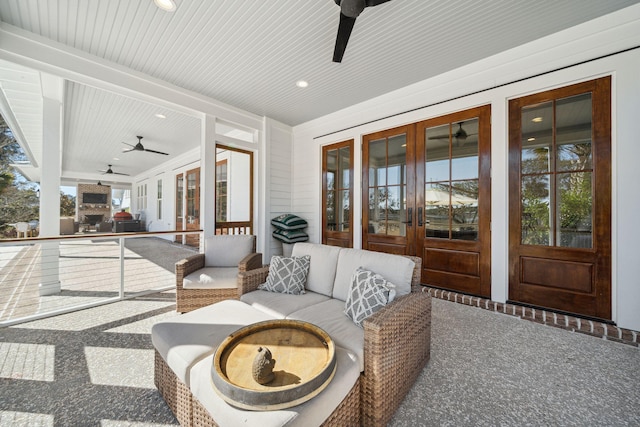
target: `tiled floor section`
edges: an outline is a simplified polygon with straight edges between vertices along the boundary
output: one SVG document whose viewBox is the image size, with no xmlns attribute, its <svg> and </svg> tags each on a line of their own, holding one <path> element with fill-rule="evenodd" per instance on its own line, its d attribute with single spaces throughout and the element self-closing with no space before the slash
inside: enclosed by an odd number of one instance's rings
<svg viewBox="0 0 640 427">
<path fill-rule="evenodd" d="M 431 360 L 390 423 L 391 427 L 418 426 L 544 426 L 640 425 L 640 352 L 639 348 L 543 325 L 472 306 L 434 299 Z M 154 322 L 175 316 L 174 293 L 164 293 L 54 317 L 0 330 L 0 426 L 69 426 L 132 427 L 175 426 L 177 422 L 153 385 L 153 352 L 149 332 Z"/>
</svg>

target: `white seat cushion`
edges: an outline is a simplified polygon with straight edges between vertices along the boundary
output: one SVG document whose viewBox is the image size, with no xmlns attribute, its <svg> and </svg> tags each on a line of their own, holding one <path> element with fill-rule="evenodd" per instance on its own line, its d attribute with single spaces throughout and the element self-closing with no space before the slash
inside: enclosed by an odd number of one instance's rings
<svg viewBox="0 0 640 427">
<path fill-rule="evenodd" d="M 328 299 L 328 300 L 294 312 L 287 316 L 288 319 L 301 320 L 314 324 L 325 330 L 334 341 L 336 345 L 348 350 L 357 357 L 359 369 L 364 372 L 364 330 L 356 325 L 353 321 L 344 314 L 345 302 L 335 299 Z"/>
<path fill-rule="evenodd" d="M 236 300 L 226 300 L 156 323 L 152 328 L 152 343 L 162 357 L 180 380 L 189 386 L 189 371 L 195 363 L 215 351 L 219 344 L 231 333 L 244 326 L 257 322 L 274 319 L 273 317 L 246 304 Z"/>
<path fill-rule="evenodd" d="M 284 318 L 289 314 L 318 303 L 331 299 L 324 295 L 309 291 L 304 294 L 297 295 L 277 293 L 261 290 L 257 290 L 241 295 L 241 301 L 246 303 L 257 309 L 266 313 L 276 318 Z"/>
<path fill-rule="evenodd" d="M 360 267 L 381 275 L 385 279 L 395 285 L 396 295 L 397 297 L 409 294 L 411 291 L 411 282 L 415 263 L 408 258 L 402 256 L 370 251 L 357 249 L 345 248 L 340 252 L 338 261 L 332 297 L 346 301 L 350 288 L 351 278 L 355 270 Z"/>
<path fill-rule="evenodd" d="M 360 372 L 352 354 L 343 349 L 336 347 L 337 368 L 334 377 L 326 388 L 316 396 L 305 403 L 286 409 L 271 411 L 254 411 L 238 409 L 230 405 L 219 396 L 212 385 L 211 372 L 213 361 L 213 355 L 202 360 L 195 365 L 190 374 L 191 391 L 194 396 L 210 414 L 215 414 L 213 417 L 217 425 L 222 427 L 251 426 L 269 427 L 294 426 L 317 426 L 322 424 L 342 401 L 353 387 L 358 379 Z"/>
<path fill-rule="evenodd" d="M 296 243 L 293 248 L 292 255 L 298 257 L 306 255 L 310 255 L 310 266 L 305 289 L 331 297 L 333 291 L 333 287 L 339 254 L 342 248 L 333 246 L 307 243 Z"/>
<path fill-rule="evenodd" d="M 204 243 L 205 249 L 205 266 L 210 267 L 237 267 L 239 263 L 243 258 L 252 253 L 253 249 L 254 236 L 250 235 L 215 235 L 205 239 Z"/>
<path fill-rule="evenodd" d="M 237 282 L 238 268 L 237 267 L 206 267 L 198 270 L 184 277 L 183 282 L 183 288 L 188 289 L 212 289 L 233 288 L 237 288 Z"/>
</svg>

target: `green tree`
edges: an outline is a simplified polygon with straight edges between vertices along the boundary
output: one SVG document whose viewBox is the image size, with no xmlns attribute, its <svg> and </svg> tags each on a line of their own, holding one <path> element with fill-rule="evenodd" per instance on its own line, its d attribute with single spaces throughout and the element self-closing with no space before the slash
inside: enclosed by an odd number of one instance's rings
<svg viewBox="0 0 640 427">
<path fill-rule="evenodd" d="M 76 198 L 73 196 L 60 192 L 60 216 L 75 216 L 75 212 Z"/>
</svg>

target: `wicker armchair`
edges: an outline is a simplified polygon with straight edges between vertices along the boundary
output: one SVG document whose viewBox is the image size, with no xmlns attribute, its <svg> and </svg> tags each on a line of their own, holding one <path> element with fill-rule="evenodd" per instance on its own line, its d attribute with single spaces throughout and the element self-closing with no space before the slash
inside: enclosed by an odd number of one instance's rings
<svg viewBox="0 0 640 427">
<path fill-rule="evenodd" d="M 218 235 L 205 239 L 205 252 L 181 260 L 175 264 L 176 284 L 176 311 L 183 313 L 227 299 L 239 299 L 239 293 L 236 279 L 237 273 L 243 273 L 262 266 L 262 254 L 256 252 L 256 241 L 255 236 L 243 235 Z M 201 280 L 200 284 L 193 282 Z"/>
</svg>

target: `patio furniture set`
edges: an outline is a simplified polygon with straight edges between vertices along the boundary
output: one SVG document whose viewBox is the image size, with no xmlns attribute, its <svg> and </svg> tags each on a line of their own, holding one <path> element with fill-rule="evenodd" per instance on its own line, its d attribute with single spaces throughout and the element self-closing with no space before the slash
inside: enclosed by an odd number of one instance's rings
<svg viewBox="0 0 640 427">
<path fill-rule="evenodd" d="M 155 385 L 182 426 L 211 425 L 258 425 L 262 427 L 289 425 L 384 426 L 389 421 L 430 358 L 431 298 L 421 291 L 419 281 L 421 266 L 420 258 L 308 243 L 295 243 L 291 257 L 273 257 L 269 266 L 259 266 L 261 255 L 255 253 L 255 238 L 251 236 L 216 236 L 205 240 L 205 252 L 176 264 L 177 310 L 190 312 L 155 324 L 152 329 L 152 340 L 155 350 Z M 317 328 L 331 338 L 320 341 L 327 351 L 315 349 L 314 363 L 323 366 L 323 378 L 316 389 L 306 387 L 307 375 L 289 371 L 289 366 L 306 366 L 305 361 L 289 362 L 290 355 L 310 350 L 314 345 L 295 341 L 295 335 L 275 333 L 268 328 L 287 328 L 290 323 L 307 330 Z M 263 345 L 273 350 L 273 384 L 238 387 L 234 385 L 235 363 L 246 364 L 256 351 L 264 353 Z M 266 335 L 246 338 L 247 330 L 267 330 Z M 334 358 L 324 363 L 323 354 L 332 354 L 330 348 L 335 350 Z M 207 297 L 194 298 L 199 289 Z M 289 400 L 279 401 L 288 390 Z M 240 373 L 246 383 L 248 372 Z M 238 344 L 239 337 L 250 340 Z"/>
</svg>

